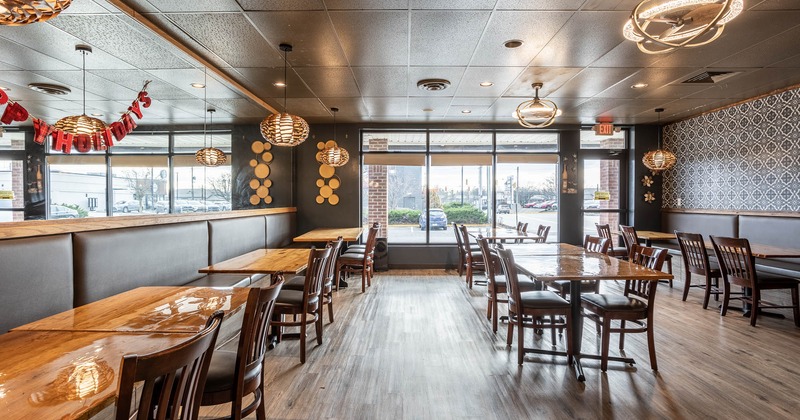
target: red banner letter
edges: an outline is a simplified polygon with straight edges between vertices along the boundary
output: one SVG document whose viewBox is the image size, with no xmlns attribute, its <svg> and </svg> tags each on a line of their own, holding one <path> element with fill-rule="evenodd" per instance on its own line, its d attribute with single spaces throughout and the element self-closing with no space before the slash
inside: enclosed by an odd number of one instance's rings
<svg viewBox="0 0 800 420">
<path fill-rule="evenodd" d="M 126 113 L 126 114 L 122 116 L 122 122 L 124 125 L 126 132 L 126 134 L 128 134 L 134 130 L 137 126 L 135 120 L 131 117 L 129 113 Z"/>
<path fill-rule="evenodd" d="M 17 121 L 22 122 L 28 120 L 28 111 L 16 102 L 15 102 L 8 105 L 5 110 L 0 120 L 4 124 L 9 124 L 13 121 Z"/>
<path fill-rule="evenodd" d="M 125 130 L 125 126 L 121 123 L 122 122 L 116 121 L 110 125 L 110 129 L 117 141 L 122 141 L 122 139 L 126 136 L 128 132 L 126 131 Z"/>
<path fill-rule="evenodd" d="M 149 105 L 150 107 L 152 101 L 150 97 L 146 96 L 149 94 L 145 91 L 141 91 L 138 96 L 137 100 L 141 102 L 142 102 L 144 108 L 149 108 Z"/>
<path fill-rule="evenodd" d="M 46 137 L 50 135 L 53 131 L 53 127 L 48 125 L 43 121 L 37 118 L 33 118 L 34 128 L 35 135 L 33 141 L 39 144 L 44 144 Z"/>
<path fill-rule="evenodd" d="M 102 136 L 102 149 L 96 149 L 99 150 L 104 150 L 114 145 L 113 139 L 112 132 L 110 128 L 106 128 L 103 132 L 99 133 L 98 137 Z"/>
<path fill-rule="evenodd" d="M 139 101 L 133 101 L 131 105 L 128 109 L 128 110 L 136 115 L 138 119 L 141 119 L 143 115 L 139 105 Z"/>
<path fill-rule="evenodd" d="M 73 142 L 76 150 L 81 153 L 86 153 L 91 151 L 92 142 L 89 135 L 85 134 L 81 134 L 74 137 L 74 141 Z"/>
<path fill-rule="evenodd" d="M 52 148 L 54 150 L 59 150 L 66 154 L 70 154 L 73 140 L 73 135 L 59 130 L 55 130 L 52 134 L 52 141 L 53 139 Z"/>
<path fill-rule="evenodd" d="M 9 98 L 5 92 L 4 90 L 0 89 L 0 105 L 3 105 L 7 103 L 9 99 Z"/>
</svg>

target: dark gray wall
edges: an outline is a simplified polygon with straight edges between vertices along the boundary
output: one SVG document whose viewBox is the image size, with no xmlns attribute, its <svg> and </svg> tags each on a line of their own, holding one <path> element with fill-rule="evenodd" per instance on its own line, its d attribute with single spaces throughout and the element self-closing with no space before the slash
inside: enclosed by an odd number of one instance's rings
<svg viewBox="0 0 800 420">
<path fill-rule="evenodd" d="M 631 140 L 628 163 L 629 167 L 628 192 L 628 224 L 634 226 L 639 230 L 646 230 L 661 231 L 661 209 L 663 201 L 663 175 L 654 175 L 642 162 L 645 153 L 658 147 L 658 127 L 653 125 L 637 125 L 631 131 Z M 646 187 L 641 183 L 645 175 L 651 176 L 655 182 L 650 187 Z M 647 203 L 644 199 L 644 194 L 650 190 L 657 199 L 651 203 Z"/>
<path fill-rule="evenodd" d="M 258 125 L 234 126 L 232 133 L 232 159 L 231 163 L 233 184 L 232 189 L 232 206 L 233 210 L 240 209 L 267 208 L 276 207 L 290 207 L 295 205 L 294 187 L 295 153 L 297 148 L 272 146 L 273 161 L 269 163 L 270 171 L 268 178 L 272 183 L 270 190 L 270 195 L 273 199 L 272 203 L 268 205 L 262 202 L 254 207 L 249 200 L 254 191 L 249 185 L 250 180 L 256 177 L 250 163 L 253 158 L 261 162 L 260 157 L 251 150 L 252 141 L 264 141 Z"/>
</svg>

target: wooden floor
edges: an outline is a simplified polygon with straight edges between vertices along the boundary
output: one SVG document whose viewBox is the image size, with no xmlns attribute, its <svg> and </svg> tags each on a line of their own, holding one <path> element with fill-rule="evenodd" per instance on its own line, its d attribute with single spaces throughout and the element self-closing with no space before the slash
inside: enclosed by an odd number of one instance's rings
<svg viewBox="0 0 800 420">
<path fill-rule="evenodd" d="M 600 373 L 598 361 L 584 360 L 586 383 L 579 383 L 563 358 L 528 355 L 522 368 L 516 364 L 516 345 L 507 348 L 504 323 L 494 336 L 485 317 L 485 286 L 467 289 L 462 279 L 450 272 L 426 270 L 380 272 L 365 295 L 356 286 L 338 291 L 335 323 L 325 325 L 324 343 L 318 347 L 311 332 L 307 364 L 300 365 L 298 341 L 285 341 L 267 355 L 267 417 L 279 419 L 445 419 L 450 418 L 511 419 L 534 418 L 618 418 L 623 419 L 664 418 L 761 418 L 765 419 L 796 418 L 800 415 L 800 330 L 789 320 L 762 318 L 754 329 L 738 312 L 721 319 L 716 310 L 702 310 L 700 289 L 692 289 L 688 301 L 681 302 L 682 281 L 677 279 L 674 290 L 662 284 L 657 294 L 656 341 L 660 371 L 654 374 L 650 367 L 643 333 L 626 337 L 626 353 L 638 361 L 634 367 L 611 362 L 608 373 Z M 584 352 L 596 351 L 599 346 L 592 323 L 585 323 Z M 549 333 L 535 337 L 528 331 L 528 344 L 549 348 Z M 202 409 L 202 416 L 222 415 L 226 406 Z M 617 354 L 617 340 L 612 336 L 611 353 Z M 610 289 L 619 287 L 610 281 Z"/>
</svg>

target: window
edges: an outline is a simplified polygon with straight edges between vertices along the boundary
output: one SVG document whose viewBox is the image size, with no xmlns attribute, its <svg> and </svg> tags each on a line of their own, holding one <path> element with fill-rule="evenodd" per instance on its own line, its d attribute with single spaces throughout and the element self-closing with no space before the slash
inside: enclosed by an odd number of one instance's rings
<svg viewBox="0 0 800 420">
<path fill-rule="evenodd" d="M 197 164 L 194 155 L 188 156 L 182 155 L 173 157 L 174 203 L 174 212 L 178 213 L 190 211 L 200 212 L 219 211 L 225 211 L 230 210 L 231 194 L 231 169 L 230 164 L 216 167 L 207 167 Z M 156 212 L 165 212 L 168 208 L 168 200 L 156 204 Z"/>
<path fill-rule="evenodd" d="M 541 152 L 558 152 L 559 148 L 559 134 L 556 132 L 497 132 L 497 152 L 522 152 L 526 153 Z"/>
<path fill-rule="evenodd" d="M 111 212 L 114 216 L 132 213 L 156 213 L 156 203 L 168 200 L 169 183 L 168 174 L 168 160 L 166 156 L 112 156 L 111 161 L 113 201 Z"/>
<path fill-rule="evenodd" d="M 47 156 L 49 172 L 50 219 L 78 217 L 99 217 L 107 215 L 106 193 L 107 189 L 107 168 L 105 156 L 67 155 Z M 78 214 L 72 215 L 54 206 L 62 206 L 74 210 Z"/>
<path fill-rule="evenodd" d="M 427 140 L 426 133 L 422 132 L 368 132 L 362 134 L 362 151 L 377 152 L 393 151 L 416 152 L 424 152 L 427 147 Z"/>
<path fill-rule="evenodd" d="M 528 155 L 497 154 L 497 190 L 496 194 L 497 210 L 497 226 L 515 228 L 518 223 L 529 223 L 528 232 L 535 232 L 539 225 L 551 226 L 548 236 L 549 241 L 558 239 L 558 187 L 557 180 L 559 155 L 552 154 Z"/>
<path fill-rule="evenodd" d="M 428 222 L 430 226 L 430 243 L 455 243 L 455 235 L 451 223 L 463 224 L 471 226 L 491 226 L 491 190 L 492 154 L 432 154 L 430 164 L 430 182 L 429 197 L 431 210 Z M 426 224 L 423 219 L 420 224 Z"/>
<path fill-rule="evenodd" d="M 129 134 L 120 141 L 116 142 L 113 147 L 109 148 L 110 154 L 125 154 L 129 153 L 144 154 L 165 154 L 169 152 L 169 135 L 165 134 L 142 135 L 140 134 Z"/>
<path fill-rule="evenodd" d="M 422 243 L 426 241 L 425 220 L 423 215 L 426 207 L 426 189 L 425 154 L 383 154 L 365 155 L 362 170 L 362 186 L 363 190 L 362 213 L 364 225 L 377 221 L 384 221 L 387 226 L 385 233 L 390 242 L 403 243 Z"/>
<path fill-rule="evenodd" d="M 0 222 L 20 221 L 24 219 L 24 215 L 23 211 L 24 206 L 23 177 L 23 160 L 18 160 L 6 159 L 0 156 Z"/>
<path fill-rule="evenodd" d="M 594 131 L 588 130 L 581 130 L 580 135 L 581 149 L 611 149 L 620 150 L 626 148 L 626 144 L 627 130 L 615 131 L 612 136 L 602 135 L 597 135 Z"/>
</svg>

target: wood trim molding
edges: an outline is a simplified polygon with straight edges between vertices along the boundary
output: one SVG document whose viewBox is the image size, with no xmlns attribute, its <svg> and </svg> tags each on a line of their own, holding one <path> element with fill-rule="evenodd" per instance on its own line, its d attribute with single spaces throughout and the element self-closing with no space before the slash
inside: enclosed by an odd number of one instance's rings
<svg viewBox="0 0 800 420">
<path fill-rule="evenodd" d="M 30 237 L 112 229 L 149 226 L 189 222 L 228 219 L 252 216 L 291 213 L 296 213 L 297 209 L 293 207 L 260 209 L 205 213 L 181 214 L 145 215 L 51 220 L 37 220 L 18 222 L 8 222 L 0 223 L 0 239 L 6 239 Z"/>
<path fill-rule="evenodd" d="M 662 208 L 661 211 L 665 213 L 676 213 L 699 214 L 712 214 L 733 215 L 756 216 L 781 217 L 785 217 L 800 218 L 800 213 L 796 212 L 779 212 L 757 211 L 748 211 L 726 210 L 704 209 L 667 208 Z"/>
</svg>

